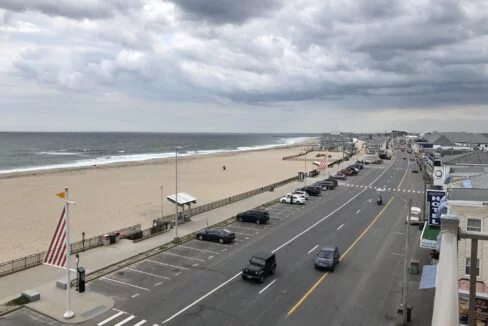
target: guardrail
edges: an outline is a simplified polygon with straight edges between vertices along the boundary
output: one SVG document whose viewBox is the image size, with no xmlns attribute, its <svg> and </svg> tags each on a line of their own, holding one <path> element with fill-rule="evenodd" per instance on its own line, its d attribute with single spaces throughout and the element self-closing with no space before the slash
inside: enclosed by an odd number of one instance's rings
<svg viewBox="0 0 488 326">
<path fill-rule="evenodd" d="M 46 251 L 45 251 L 34 254 L 2 263 L 0 263 L 0 276 L 4 276 L 10 274 L 33 267 L 37 266 L 42 264 Z M 73 243 L 71 243 L 71 254 L 75 254 L 82 251 L 97 247 L 102 245 L 102 241 L 103 235 L 98 236 L 94 237 Z M 111 232 L 109 233 L 119 233 L 120 238 L 125 238 L 130 234 L 141 230 L 141 225 L 137 224 L 132 226 Z"/>
</svg>

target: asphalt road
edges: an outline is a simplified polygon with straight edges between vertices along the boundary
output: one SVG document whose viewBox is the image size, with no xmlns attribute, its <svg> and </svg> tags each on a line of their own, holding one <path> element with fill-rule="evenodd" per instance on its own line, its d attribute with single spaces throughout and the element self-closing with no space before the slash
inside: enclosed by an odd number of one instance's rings
<svg viewBox="0 0 488 326">
<path fill-rule="evenodd" d="M 96 317 L 83 325 L 117 326 L 128 325 L 287 325 L 391 325 L 393 315 L 400 302 L 402 285 L 406 206 L 388 193 L 382 193 L 384 205 L 379 207 L 375 201 L 377 194 L 374 188 L 395 189 L 394 193 L 407 200 L 411 197 L 419 207 L 422 199 L 422 180 L 420 175 L 411 173 L 408 160 L 401 159 L 407 154 L 399 152 L 386 167 L 367 167 L 357 176 L 351 177 L 335 190 L 325 192 L 319 197 L 313 197 L 303 206 L 278 204 L 270 208 L 271 221 L 266 226 L 235 222 L 227 227 L 237 234 L 237 242 L 231 245 L 223 245 L 195 240 L 90 283 L 87 290 L 109 295 L 116 300 L 116 309 Z M 276 252 L 278 270 L 261 285 L 241 280 L 240 271 L 253 253 L 262 250 Z M 313 267 L 313 258 L 322 245 L 337 245 L 342 253 L 341 262 L 333 273 L 318 272 Z M 24 320 L 23 325 L 30 324 Z M 413 230 L 418 228 L 409 226 Z"/>
</svg>

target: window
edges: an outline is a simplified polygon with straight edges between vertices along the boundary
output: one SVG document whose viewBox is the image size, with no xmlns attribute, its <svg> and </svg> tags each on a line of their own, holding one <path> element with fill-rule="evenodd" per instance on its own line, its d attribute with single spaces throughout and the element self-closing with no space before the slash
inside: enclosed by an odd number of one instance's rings
<svg viewBox="0 0 488 326">
<path fill-rule="evenodd" d="M 471 271 L 471 267 L 470 263 L 471 263 L 470 257 L 467 257 L 465 261 L 465 275 L 469 275 Z M 480 277 L 479 276 L 480 270 L 479 265 L 480 261 L 478 258 L 477 261 L 476 276 Z"/>
<path fill-rule="evenodd" d="M 472 231 L 481 232 L 481 220 L 479 219 L 468 219 L 467 222 L 467 229 L 468 231 Z"/>
</svg>

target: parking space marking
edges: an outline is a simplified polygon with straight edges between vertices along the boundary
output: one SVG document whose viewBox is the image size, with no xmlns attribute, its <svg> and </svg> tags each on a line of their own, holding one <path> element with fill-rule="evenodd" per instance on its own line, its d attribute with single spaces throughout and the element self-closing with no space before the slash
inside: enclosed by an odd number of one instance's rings
<svg viewBox="0 0 488 326">
<path fill-rule="evenodd" d="M 162 282 L 159 282 L 155 283 L 155 286 L 159 286 L 163 283 Z"/>
<path fill-rule="evenodd" d="M 341 225 L 336 229 L 339 230 L 345 225 L 343 224 Z"/>
<path fill-rule="evenodd" d="M 169 280 L 170 280 L 170 278 L 154 274 L 138 270 L 126 267 L 126 268 L 123 269 L 127 270 L 132 271 L 134 272 L 143 274 L 148 275 L 155 277 L 164 279 Z"/>
<path fill-rule="evenodd" d="M 220 254 L 220 253 L 213 251 L 206 250 L 197 248 L 195 248 L 188 246 L 184 245 L 180 245 L 177 247 L 180 247 L 194 250 L 208 253 L 215 254 Z"/>
<path fill-rule="evenodd" d="M 310 250 L 306 253 L 309 254 L 315 250 L 318 246 L 317 244 L 316 246 L 315 246 Z"/>
<path fill-rule="evenodd" d="M 358 214 L 360 211 L 361 210 L 357 210 L 356 214 Z"/>
<path fill-rule="evenodd" d="M 246 240 L 250 238 L 251 237 L 247 237 L 245 238 Z"/>
<path fill-rule="evenodd" d="M 214 256 L 209 256 L 208 259 L 210 260 L 214 258 Z"/>
<path fill-rule="evenodd" d="M 196 263 L 191 266 L 195 267 L 200 266 L 198 265 L 200 264 Z"/>
<path fill-rule="evenodd" d="M 136 317 L 133 315 L 132 315 L 127 318 L 123 320 L 115 325 L 113 326 L 121 326 L 134 318 Z"/>
<path fill-rule="evenodd" d="M 392 253 L 393 255 L 405 257 L 404 256 L 403 254 L 396 253 Z"/>
<path fill-rule="evenodd" d="M 273 284 L 278 280 L 276 279 L 275 279 L 271 282 L 265 287 L 260 291 L 259 292 L 258 294 L 261 294 L 262 293 Z"/>
<path fill-rule="evenodd" d="M 135 326 L 140 326 L 144 324 L 145 322 L 146 324 L 146 320 L 143 320 L 134 325 Z"/>
<path fill-rule="evenodd" d="M 97 326 L 102 326 L 107 323 L 121 315 L 125 313 L 123 311 L 119 311 L 117 314 L 113 315 L 110 317 L 97 324 Z"/>
<path fill-rule="evenodd" d="M 102 277 L 101 279 L 110 281 L 121 284 L 128 286 L 129 286 L 140 289 L 147 291 L 149 291 L 149 289 L 142 287 L 138 286 L 128 283 L 112 279 L 106 277 Z"/>
<path fill-rule="evenodd" d="M 131 298 L 135 298 L 139 296 L 140 294 L 141 293 L 136 293 L 132 295 Z"/>
<path fill-rule="evenodd" d="M 206 261 L 198 258 L 197 258 L 186 256 L 176 254 L 168 252 L 161 252 L 161 254 L 169 255 L 178 257 L 192 260 L 203 262 L 204 262 Z"/>
<path fill-rule="evenodd" d="M 164 266 L 165 266 L 171 267 L 179 269 L 187 270 L 190 268 L 175 265 L 171 265 L 171 264 L 164 263 L 157 261 L 147 259 L 144 261 L 146 261 L 158 264 Z"/>
<path fill-rule="evenodd" d="M 227 251 L 227 248 L 225 248 L 220 250 L 223 252 Z"/>
</svg>

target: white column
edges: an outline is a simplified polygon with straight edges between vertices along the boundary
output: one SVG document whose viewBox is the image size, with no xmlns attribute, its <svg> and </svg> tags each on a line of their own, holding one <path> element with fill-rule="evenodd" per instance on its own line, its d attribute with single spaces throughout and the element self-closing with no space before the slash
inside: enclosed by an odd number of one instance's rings
<svg viewBox="0 0 488 326">
<path fill-rule="evenodd" d="M 450 215 L 442 215 L 441 220 L 441 246 L 439 262 L 437 266 L 437 279 L 432 322 L 432 326 L 459 326 L 458 286 L 457 243 L 459 220 L 456 216 Z"/>
</svg>

